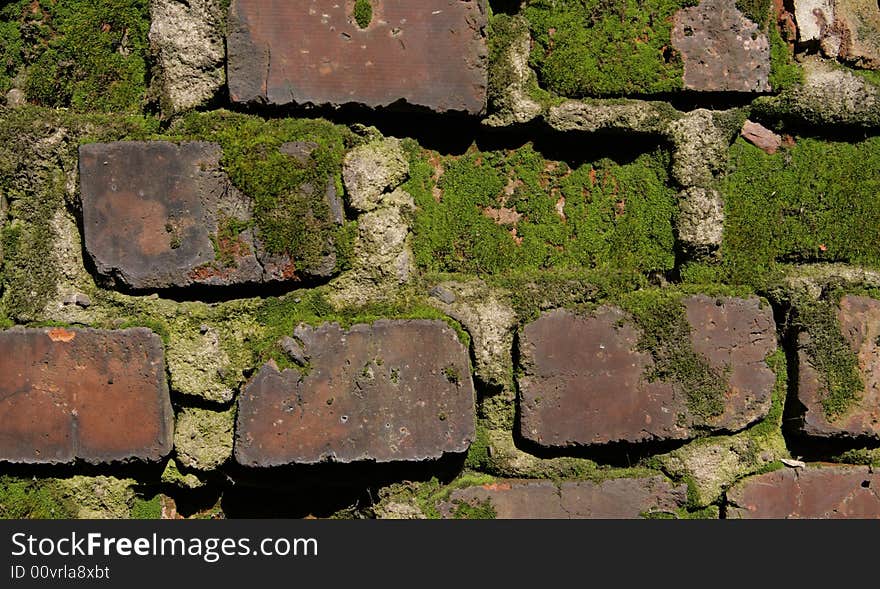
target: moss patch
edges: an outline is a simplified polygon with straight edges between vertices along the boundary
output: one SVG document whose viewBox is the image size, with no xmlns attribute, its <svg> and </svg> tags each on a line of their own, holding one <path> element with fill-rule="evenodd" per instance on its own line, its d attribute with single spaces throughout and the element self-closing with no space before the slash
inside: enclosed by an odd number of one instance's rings
<svg viewBox="0 0 880 589">
<path fill-rule="evenodd" d="M 687 265 L 682 270 L 684 281 L 697 282 L 709 280 L 760 287 L 780 278 L 784 262 L 844 262 L 873 267 L 880 267 L 880 201 L 873 196 L 880 194 L 880 137 L 872 137 L 857 143 L 832 142 L 800 137 L 794 146 L 770 155 L 739 138 L 730 149 L 728 173 L 721 184 L 725 205 L 725 223 L 720 265 Z"/>
<path fill-rule="evenodd" d="M 770 86 L 776 92 L 781 92 L 803 82 L 803 72 L 801 68 L 794 60 L 793 51 L 783 38 L 777 26 L 772 25 L 767 28 L 770 45 L 770 61 L 771 69 L 769 77 Z"/>
<path fill-rule="evenodd" d="M 75 517 L 77 511 L 76 507 L 57 485 L 51 479 L 19 478 L 3 474 L 0 478 L 0 519 L 67 519 Z"/>
<path fill-rule="evenodd" d="M 158 494 L 149 499 L 137 497 L 133 500 L 131 511 L 131 519 L 148 520 L 152 520 L 161 519 L 162 513 L 162 496 Z"/>
<path fill-rule="evenodd" d="M 672 221 L 675 209 L 674 193 L 666 186 L 668 155 L 661 151 L 643 155 L 631 164 L 617 164 L 607 159 L 573 168 L 564 163 L 546 160 L 529 144 L 516 150 L 479 152 L 474 149 L 459 157 L 444 157 L 421 149 L 412 141 L 404 142 L 410 157 L 410 179 L 402 188 L 412 195 L 417 206 L 413 230 L 413 251 L 417 265 L 430 272 L 455 272 L 493 274 L 523 269 L 566 268 L 599 268 L 614 272 L 666 270 L 674 265 Z"/>
<path fill-rule="evenodd" d="M 329 253 L 346 254 L 350 252 L 352 227 L 336 225 L 325 195 L 327 182 L 334 182 L 338 195 L 342 194 L 341 171 L 344 152 L 358 140 L 346 127 L 332 124 L 321 119 L 281 119 L 269 121 L 256 117 L 221 110 L 208 113 L 191 113 L 175 123 L 166 136 L 171 139 L 194 139 L 218 142 L 223 148 L 222 166 L 235 186 L 254 200 L 254 222 L 258 236 L 268 253 L 290 255 L 299 271 L 317 270 Z M 308 142 L 317 145 L 304 162 L 281 151 L 282 144 L 295 141 Z M 217 247 L 222 259 L 224 238 L 247 227 L 221 228 L 222 235 L 217 236 Z M 332 245 L 338 236 L 344 244 L 339 249 Z M 336 264 L 345 265 L 349 261 L 342 258 Z"/>
<path fill-rule="evenodd" d="M 641 291 L 623 296 L 620 302 L 622 307 L 631 314 L 642 332 L 639 348 L 652 354 L 656 363 L 649 378 L 671 382 L 686 394 L 688 408 L 693 415 L 706 419 L 723 414 L 727 385 L 727 378 L 723 371 L 713 368 L 703 356 L 695 352 L 690 337 L 691 331 L 682 302 L 683 293 L 668 289 L 658 289 Z"/>
<path fill-rule="evenodd" d="M 679 9 L 697 4 L 692 0 L 539 0 L 527 4 L 522 13 L 529 21 L 534 42 L 531 61 L 544 87 L 560 95 L 574 97 L 670 92 L 681 89 L 683 69 L 681 58 L 671 48 L 672 17 Z"/>
<path fill-rule="evenodd" d="M 360 28 L 364 29 L 368 27 L 372 21 L 373 15 L 373 9 L 370 0 L 355 0 L 353 13 L 355 21 Z"/>
<path fill-rule="evenodd" d="M 0 54 L 6 63 L 0 63 L 0 88 L 9 84 L 8 79 L 16 69 L 23 69 L 27 97 L 31 102 L 52 107 L 70 107 L 79 110 L 120 111 L 139 111 L 148 80 L 147 58 L 148 54 L 149 4 L 147 0 L 19 0 L 7 4 L 0 11 L 0 20 L 4 21 L 0 34 L 0 40 L 10 43 Z M 18 28 L 19 34 L 11 33 L 10 25 Z"/>
<path fill-rule="evenodd" d="M 796 327 L 806 332 L 809 336 L 802 347 L 814 368 L 818 371 L 823 391 L 821 402 L 826 417 L 832 421 L 844 415 L 860 398 L 865 389 L 859 371 L 858 357 L 843 336 L 838 319 L 839 300 L 844 293 L 836 291 L 821 300 L 809 300 L 805 298 L 797 304 L 794 322 Z"/>
</svg>

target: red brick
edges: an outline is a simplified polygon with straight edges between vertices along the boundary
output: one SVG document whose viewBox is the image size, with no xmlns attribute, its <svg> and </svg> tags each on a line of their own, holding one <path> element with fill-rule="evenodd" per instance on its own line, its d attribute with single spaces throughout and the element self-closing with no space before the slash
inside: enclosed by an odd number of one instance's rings
<svg viewBox="0 0 880 589">
<path fill-rule="evenodd" d="M 156 461 L 168 454 L 172 448 L 173 418 L 165 372 L 163 347 L 158 336 L 144 328 L 113 331 L 56 328 L 32 329 L 0 330 L 0 460 L 17 463 L 70 463 L 77 459 L 96 464 L 132 460 Z"/>
<path fill-rule="evenodd" d="M 467 503 L 473 506 L 483 505 L 488 501 L 494 509 L 498 519 L 634 519 L 649 513 L 673 513 L 687 504 L 687 490 L 685 484 L 675 485 L 661 475 L 643 478 L 625 478 L 611 479 L 599 482 L 585 481 L 562 482 L 510 480 L 456 490 L 451 493 L 449 500 L 438 507 L 444 517 L 452 517 L 460 504 Z"/>
<path fill-rule="evenodd" d="M 409 0 L 372 0 L 373 20 L 366 29 L 361 29 L 352 18 L 353 1 L 315 0 L 308 2 L 290 2 L 286 0 L 233 0 L 229 11 L 228 68 L 230 96 L 234 102 L 280 105 L 292 104 L 335 105 L 354 103 L 374 107 L 386 107 L 402 101 L 438 111 L 457 111 L 479 114 L 485 111 L 487 83 L 486 13 L 484 0 L 435 0 L 416 2 Z"/>
<path fill-rule="evenodd" d="M 729 505 L 726 517 L 733 519 L 757 518 L 774 519 L 800 518 L 805 519 L 880 518 L 880 475 L 867 466 L 810 466 L 804 469 L 784 469 L 748 478 L 736 484 L 728 493 Z"/>
<path fill-rule="evenodd" d="M 799 372 L 798 399 L 804 408 L 802 430 L 806 435 L 818 437 L 856 437 L 880 439 L 880 348 L 877 344 L 880 333 L 880 301 L 862 296 L 846 296 L 841 299 L 838 314 L 838 320 L 842 334 L 858 358 L 858 368 L 864 387 L 858 399 L 846 413 L 832 420 L 824 412 L 822 400 L 827 393 L 827 388 L 822 381 L 819 373 L 811 363 L 809 357 L 803 350 L 799 350 Z M 810 336 L 802 333 L 801 345 L 804 338 Z"/>
<path fill-rule="evenodd" d="M 240 464 L 251 466 L 367 461 L 384 462 L 435 459 L 446 453 L 464 453 L 474 437 L 474 392 L 466 349 L 459 341 L 454 330 L 442 321 L 416 320 L 378 321 L 371 325 L 359 324 L 344 330 L 335 322 L 317 327 L 299 326 L 293 333 L 310 364 L 305 374 L 293 369 L 280 370 L 271 362 L 263 367 L 247 385 L 239 399 L 235 457 Z"/>
<path fill-rule="evenodd" d="M 138 290 L 210 285 L 217 286 L 297 281 L 305 276 L 328 277 L 335 268 L 335 250 L 328 246 L 318 267 L 307 271 L 296 267 L 289 255 L 271 255 L 263 249 L 258 230 L 249 227 L 253 212 L 252 200 L 235 189 L 220 166 L 221 150 L 219 145 L 205 142 L 182 142 L 151 141 L 86 144 L 80 148 L 81 197 L 85 248 L 101 278 L 115 286 Z M 341 223 L 334 209 L 341 210 L 332 178 L 323 185 L 309 185 L 302 189 L 318 191 L 317 197 L 327 200 L 333 219 L 323 219 L 329 223 Z M 221 234 L 222 223 L 235 219 L 243 229 L 233 238 Z M 293 157 L 301 157 L 310 147 L 303 144 Z M 315 213 L 303 210 L 303 216 Z"/>
<path fill-rule="evenodd" d="M 674 16 L 674 24 L 671 35 L 672 46 L 680 53 L 684 66 L 683 83 L 686 90 L 724 92 L 769 92 L 770 56 L 768 36 L 759 29 L 758 25 L 747 18 L 737 9 L 735 0 L 702 0 L 697 6 L 681 9 Z"/>
<path fill-rule="evenodd" d="M 764 360 L 776 347 L 775 325 L 769 305 L 762 307 L 758 299 L 713 298 L 700 295 L 686 298 L 683 302 L 687 318 L 691 325 L 691 342 L 695 351 L 705 358 L 710 367 L 729 374 L 722 415 L 708 418 L 692 414 L 688 408 L 687 393 L 679 384 L 650 378 L 655 362 L 650 352 L 639 349 L 640 332 L 624 311 L 604 305 L 588 317 L 562 310 L 546 313 L 523 329 L 520 346 L 522 374 L 519 380 L 522 395 L 521 432 L 524 438 L 543 446 L 558 447 L 625 442 L 686 439 L 693 436 L 698 428 L 729 431 L 742 429 L 765 415 L 769 411 L 775 376 Z"/>
</svg>

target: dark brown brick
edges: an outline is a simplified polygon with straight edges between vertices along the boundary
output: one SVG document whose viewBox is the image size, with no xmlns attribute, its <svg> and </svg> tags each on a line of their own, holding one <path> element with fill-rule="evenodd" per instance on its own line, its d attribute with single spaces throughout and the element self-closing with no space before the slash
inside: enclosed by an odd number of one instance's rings
<svg viewBox="0 0 880 589">
<path fill-rule="evenodd" d="M 770 65 L 769 42 L 767 35 L 759 30 L 758 25 L 747 18 L 737 9 L 735 0 L 702 0 L 697 6 L 681 9 L 675 14 L 671 40 L 674 48 L 681 53 L 684 66 L 683 82 L 685 89 L 698 91 L 729 92 L 766 92 L 771 89 L 769 83 Z"/>
<path fill-rule="evenodd" d="M 655 476 L 643 478 L 627 478 L 611 479 L 600 482 L 584 481 L 562 482 L 510 480 L 456 490 L 452 492 L 448 501 L 441 504 L 438 508 L 444 517 L 454 517 L 457 508 L 464 502 L 473 506 L 483 506 L 488 501 L 494 509 L 498 519 L 633 519 L 652 513 L 674 513 L 687 505 L 687 489 L 685 484 L 673 485 L 666 477 Z"/>
<path fill-rule="evenodd" d="M 80 148 L 81 196 L 85 247 L 99 275 L 118 287 L 140 290 L 205 285 L 217 286 L 292 281 L 300 280 L 303 275 L 289 256 L 272 256 L 264 251 L 256 230 L 247 227 L 232 237 L 220 231 L 231 219 L 244 228 L 252 218 L 253 201 L 233 187 L 220 167 L 221 150 L 217 144 L 201 142 L 176 143 L 156 141 L 87 144 Z M 312 276 L 329 276 L 335 265 L 335 255 L 329 255 Z M 333 181 L 328 181 L 325 196 L 332 209 L 338 201 Z"/>
<path fill-rule="evenodd" d="M 144 328 L 112 331 L 55 328 L 33 329 L 17 328 L 0 332 L 0 460 L 16 463 L 69 463 L 79 459 L 94 464 L 133 460 L 156 461 L 168 454 L 172 448 L 173 416 L 165 374 L 164 353 L 160 337 Z"/>
<path fill-rule="evenodd" d="M 521 431 L 523 437 L 540 445 L 555 447 L 655 440 L 687 439 L 694 434 L 694 427 L 731 431 L 741 429 L 764 416 L 769 410 L 775 377 L 764 360 L 776 347 L 775 327 L 770 306 L 761 307 L 758 299 L 715 298 L 696 296 L 684 299 L 685 312 L 692 327 L 691 342 L 696 352 L 704 357 L 710 366 L 728 374 L 728 387 L 722 415 L 710 418 L 693 415 L 688 408 L 687 392 L 680 385 L 649 377 L 655 365 L 651 352 L 639 350 L 640 332 L 624 312 L 614 307 L 602 306 L 589 317 L 562 310 L 547 313 L 523 329 L 520 342 L 521 364 L 524 372 L 519 380 L 522 396 Z"/>
<path fill-rule="evenodd" d="M 880 518 L 880 475 L 867 466 L 815 466 L 811 465 L 804 469 L 785 469 L 747 478 L 733 486 L 728 493 L 729 505 L 726 516 L 733 519 L 748 518 L 783 519 L 793 518 L 814 519 L 867 518 Z"/>
<path fill-rule="evenodd" d="M 380 320 L 371 325 L 359 324 L 343 330 L 336 322 L 316 327 L 300 325 L 293 334 L 311 364 L 305 374 L 289 369 L 281 371 L 271 361 L 248 383 L 239 400 L 235 456 L 239 463 L 249 466 L 273 466 L 291 464 L 311 464 L 328 461 L 345 463 L 359 461 L 418 461 L 466 451 L 474 437 L 474 392 L 467 353 L 454 331 L 443 321 L 417 320 Z"/>
<path fill-rule="evenodd" d="M 827 388 L 816 369 L 803 349 L 799 350 L 799 373 L 798 398 L 803 408 L 802 431 L 808 435 L 818 437 L 864 437 L 880 439 L 880 348 L 877 344 L 880 336 L 880 301 L 862 296 L 846 296 L 841 299 L 838 316 L 841 332 L 858 358 L 858 366 L 864 389 L 850 410 L 833 420 L 829 419 L 823 408 L 822 400 L 827 393 Z M 810 334 L 801 334 L 801 345 Z"/>
<path fill-rule="evenodd" d="M 283 0 L 232 0 L 229 13 L 228 68 L 230 96 L 234 102 L 280 105 L 292 104 L 335 105 L 354 103 L 374 107 L 384 107 L 403 102 L 442 112 L 456 110 L 478 115 L 485 110 L 487 82 L 486 12 L 484 0 L 435 0 L 420 2 L 405 0 L 372 0 L 373 20 L 365 30 L 354 22 L 352 1 L 316 0 L 308 3 Z"/>
</svg>

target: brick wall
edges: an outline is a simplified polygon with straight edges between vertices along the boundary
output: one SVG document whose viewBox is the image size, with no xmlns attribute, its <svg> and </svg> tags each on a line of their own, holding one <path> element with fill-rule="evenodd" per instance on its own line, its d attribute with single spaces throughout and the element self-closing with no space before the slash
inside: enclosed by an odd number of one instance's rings
<svg viewBox="0 0 880 589">
<path fill-rule="evenodd" d="M 620 518 L 879 517 L 880 447 L 880 139 L 880 9 L 873 0 L 536 2 L 445 1 L 283 2 L 273 0 L 92 2 L 61 0 L 48 7 L 13 1 L 0 9 L 0 481 L 0 515 L 7 517 L 139 517 Z"/>
</svg>

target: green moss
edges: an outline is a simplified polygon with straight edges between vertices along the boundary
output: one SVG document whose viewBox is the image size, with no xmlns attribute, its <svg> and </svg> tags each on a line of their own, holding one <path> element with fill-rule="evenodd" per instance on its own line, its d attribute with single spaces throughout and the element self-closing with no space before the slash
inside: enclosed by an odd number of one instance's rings
<svg viewBox="0 0 880 589">
<path fill-rule="evenodd" d="M 767 26 L 770 20 L 772 0 L 736 0 L 735 4 L 738 10 L 744 14 L 748 18 L 757 24 L 762 30 Z"/>
<path fill-rule="evenodd" d="M 803 299 L 796 306 L 795 326 L 807 333 L 808 337 L 802 346 L 812 365 L 818 371 L 823 390 L 821 401 L 825 415 L 830 421 L 843 416 L 860 398 L 865 388 L 860 376 L 858 357 L 842 334 L 837 315 L 842 292 L 837 291 L 820 300 Z"/>
<path fill-rule="evenodd" d="M 724 401 L 727 390 L 727 378 L 724 372 L 710 366 L 706 359 L 694 351 L 690 336 L 691 331 L 682 302 L 683 294 L 670 289 L 657 289 L 636 292 L 622 297 L 620 301 L 622 307 L 631 314 L 642 332 L 639 348 L 652 354 L 656 363 L 649 378 L 672 382 L 686 394 L 688 410 L 694 415 L 706 419 L 720 415 L 724 410 Z"/>
<path fill-rule="evenodd" d="M 150 499 L 146 499 L 141 497 L 135 497 L 132 504 L 131 511 L 131 519 L 146 520 L 152 520 L 161 519 L 162 515 L 162 496 L 157 494 Z"/>
<path fill-rule="evenodd" d="M 795 146 L 770 155 L 739 138 L 730 149 L 728 172 L 721 185 L 725 206 L 725 222 L 720 263 L 711 265 L 689 264 L 682 269 L 682 277 L 687 282 L 715 281 L 750 285 L 760 289 L 780 278 L 785 263 L 828 262 L 843 262 L 873 267 L 880 267 L 880 201 L 873 197 L 880 192 L 880 137 L 871 137 L 855 144 L 798 138 Z"/>
<path fill-rule="evenodd" d="M 619 165 L 607 159 L 573 168 L 564 163 L 546 160 L 529 144 L 514 151 L 470 151 L 461 157 L 444 157 L 422 150 L 409 140 L 404 145 L 410 157 L 410 178 L 402 187 L 412 195 L 417 206 L 413 229 L 413 250 L 416 264 L 428 272 L 453 272 L 493 274 L 526 269 L 565 268 L 597 268 L 611 273 L 644 272 L 669 269 L 674 265 L 672 220 L 675 210 L 674 193 L 666 186 L 668 155 L 660 151 L 640 156 L 631 164 Z"/>
<path fill-rule="evenodd" d="M 464 346 L 469 347 L 470 337 L 460 324 L 436 309 L 424 303 L 423 299 L 403 293 L 400 298 L 356 307 L 336 307 L 328 300 L 326 287 L 305 291 L 297 291 L 279 298 L 267 298 L 255 312 L 255 318 L 265 329 L 262 335 L 249 344 L 260 362 L 273 358 L 281 369 L 288 368 L 299 369 L 278 346 L 278 342 L 282 337 L 292 335 L 297 325 L 301 323 L 317 326 L 329 322 L 335 322 L 345 329 L 357 323 L 372 323 L 381 319 L 428 319 L 444 321 L 453 329 Z"/>
<path fill-rule="evenodd" d="M 75 517 L 77 511 L 76 507 L 65 494 L 51 479 L 19 478 L 3 474 L 0 478 L 0 519 L 67 519 Z"/>
<path fill-rule="evenodd" d="M 794 60 L 792 50 L 782 37 L 777 26 L 769 26 L 768 31 L 770 46 L 770 61 L 771 69 L 769 77 L 770 86 L 776 92 L 781 92 L 803 82 L 803 72 L 801 68 Z"/>
<path fill-rule="evenodd" d="M 19 29 L 19 35 L 0 32 L 0 38 L 11 43 L 0 57 L 5 58 L 7 64 L 0 64 L 0 88 L 3 84 L 3 69 L 8 77 L 16 68 L 24 68 L 26 95 L 31 102 L 54 107 L 70 107 L 77 110 L 140 111 L 148 77 L 147 60 L 148 52 L 149 7 L 147 0 L 18 0 L 6 5 L 0 13 L 0 20 Z"/>
<path fill-rule="evenodd" d="M 370 0 L 356 0 L 354 6 L 354 10 L 353 12 L 355 21 L 360 28 L 364 29 L 368 27 L 372 21 L 373 15 L 373 8 Z"/>
<path fill-rule="evenodd" d="M 497 518 L 497 512 L 489 499 L 479 502 L 473 503 L 465 502 L 461 502 L 457 504 L 452 514 L 454 519 L 474 519 L 478 520 L 493 519 Z"/>
<path fill-rule="evenodd" d="M 830 459 L 834 462 L 846 464 L 867 465 L 875 467 L 880 467 L 880 448 L 872 448 L 868 449 L 857 449 L 847 451 Z"/>
<path fill-rule="evenodd" d="M 23 44 L 21 36 L 19 23 L 12 21 L 18 5 L 13 4 L 0 8 L 0 97 L 12 88 L 13 80 L 18 70 L 23 64 Z"/>
<path fill-rule="evenodd" d="M 290 255 L 299 271 L 315 270 L 322 266 L 328 254 L 352 255 L 351 226 L 337 227 L 324 194 L 329 181 L 340 187 L 342 160 L 346 149 L 358 140 L 347 128 L 318 119 L 282 119 L 267 121 L 257 117 L 221 111 L 207 113 L 191 113 L 175 123 L 166 135 L 171 139 L 195 139 L 218 142 L 223 148 L 222 166 L 235 186 L 254 200 L 254 221 L 258 238 L 269 253 Z M 311 142 L 317 145 L 304 163 L 279 150 L 285 142 Z M 349 263 L 348 258 L 337 259 L 337 266 L 344 267 Z M 335 237 L 343 237 L 341 249 L 333 245 Z M 222 252 L 222 236 L 218 235 L 218 249 Z"/>
<path fill-rule="evenodd" d="M 680 57 L 671 49 L 672 16 L 680 9 L 697 3 L 690 0 L 538 0 L 528 3 L 522 13 L 529 21 L 534 42 L 531 61 L 544 87 L 560 95 L 572 97 L 670 92 L 681 89 L 683 69 Z"/>
</svg>

